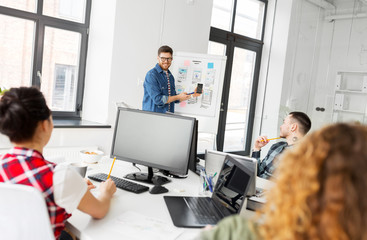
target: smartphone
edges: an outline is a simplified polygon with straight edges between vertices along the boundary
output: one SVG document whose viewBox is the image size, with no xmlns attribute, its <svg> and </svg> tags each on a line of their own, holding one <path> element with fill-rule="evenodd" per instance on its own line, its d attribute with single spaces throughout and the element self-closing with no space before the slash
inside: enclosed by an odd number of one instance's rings
<svg viewBox="0 0 367 240">
<path fill-rule="evenodd" d="M 199 83 L 197 85 L 196 93 L 202 94 L 203 86 L 203 84 Z"/>
</svg>

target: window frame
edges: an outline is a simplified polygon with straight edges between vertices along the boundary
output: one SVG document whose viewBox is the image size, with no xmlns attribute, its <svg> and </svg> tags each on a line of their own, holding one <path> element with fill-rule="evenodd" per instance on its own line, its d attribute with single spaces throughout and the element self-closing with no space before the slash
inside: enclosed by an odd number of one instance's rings
<svg viewBox="0 0 367 240">
<path fill-rule="evenodd" d="M 34 21 L 35 25 L 34 40 L 32 66 L 31 85 L 41 88 L 41 82 L 38 76 L 38 72 L 42 73 L 43 51 L 45 27 L 50 27 L 80 33 L 81 37 L 79 57 L 79 72 L 76 74 L 78 83 L 77 84 L 75 108 L 74 112 L 68 111 L 53 111 L 53 118 L 58 119 L 75 119 L 80 120 L 81 118 L 80 114 L 82 109 L 83 96 L 85 81 L 86 62 L 87 54 L 90 20 L 92 0 L 86 0 L 84 23 L 80 23 L 63 19 L 42 15 L 43 5 L 44 0 L 37 0 L 37 9 L 35 13 L 2 6 L 0 6 L 0 14 L 12 17 Z"/>
<path fill-rule="evenodd" d="M 260 71 L 262 52 L 264 41 L 265 27 L 268 4 L 268 0 L 259 0 L 257 1 L 265 3 L 264 10 L 263 24 L 262 28 L 261 39 L 251 38 L 240 34 L 234 33 L 235 20 L 236 18 L 237 0 L 234 0 L 234 5 L 233 9 L 231 31 L 228 31 L 214 27 L 211 27 L 210 32 L 209 41 L 220 43 L 226 45 L 226 50 L 227 60 L 222 93 L 221 106 L 216 142 L 218 151 L 223 151 L 225 136 L 226 124 L 226 120 L 228 108 L 230 84 L 233 59 L 233 51 L 236 46 L 256 52 L 256 62 L 255 66 L 251 92 L 251 97 L 249 100 L 249 108 L 246 140 L 245 146 L 245 150 L 241 151 L 230 151 L 230 153 L 242 155 L 249 155 L 251 151 L 251 144 L 255 113 L 257 95 Z"/>
</svg>

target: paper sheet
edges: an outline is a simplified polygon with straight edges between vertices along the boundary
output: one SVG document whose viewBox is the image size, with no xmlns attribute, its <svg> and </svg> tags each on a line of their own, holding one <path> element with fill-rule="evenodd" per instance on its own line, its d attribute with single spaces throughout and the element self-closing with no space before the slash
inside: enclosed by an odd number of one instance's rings
<svg viewBox="0 0 367 240">
<path fill-rule="evenodd" d="M 120 239 L 124 239 L 139 240 L 143 239 L 158 240 L 173 240 L 183 233 L 182 229 L 177 228 L 166 222 L 161 220 L 145 216 L 141 214 L 136 212 L 129 211 L 122 214 L 114 219 L 110 221 L 109 227 L 113 232 L 118 234 Z"/>
</svg>

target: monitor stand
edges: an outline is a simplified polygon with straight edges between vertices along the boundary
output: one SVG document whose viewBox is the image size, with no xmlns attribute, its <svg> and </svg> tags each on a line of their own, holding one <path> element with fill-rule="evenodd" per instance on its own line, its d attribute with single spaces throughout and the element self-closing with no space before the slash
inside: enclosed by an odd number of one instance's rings
<svg viewBox="0 0 367 240">
<path fill-rule="evenodd" d="M 181 175 L 174 173 L 171 172 L 166 170 L 159 170 L 161 171 L 163 175 L 173 178 L 181 178 L 179 179 L 187 178 L 188 174 L 184 175 Z"/>
<path fill-rule="evenodd" d="M 166 177 L 154 175 L 153 173 L 153 169 L 150 167 L 148 167 L 148 173 L 137 172 L 135 173 L 127 174 L 124 178 L 131 180 L 139 181 L 150 184 L 158 185 L 162 185 L 167 183 L 171 181 L 172 180 L 167 179 Z"/>
</svg>

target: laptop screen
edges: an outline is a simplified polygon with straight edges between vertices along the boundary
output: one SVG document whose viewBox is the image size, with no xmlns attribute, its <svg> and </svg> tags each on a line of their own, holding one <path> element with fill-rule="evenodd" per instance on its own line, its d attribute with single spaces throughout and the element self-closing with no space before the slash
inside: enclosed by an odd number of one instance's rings
<svg viewBox="0 0 367 240">
<path fill-rule="evenodd" d="M 224 207 L 230 212 L 227 214 L 233 214 L 238 213 L 241 209 L 245 197 L 250 184 L 252 175 L 251 170 L 247 169 L 243 161 L 238 161 L 229 156 L 226 156 L 212 196 L 212 198 L 215 204 L 222 209 L 224 205 Z"/>
<path fill-rule="evenodd" d="M 252 180 L 250 184 L 249 188 L 247 192 L 247 196 L 251 196 L 256 195 L 256 186 L 257 164 L 257 160 L 253 158 L 247 156 L 243 156 L 232 154 L 217 151 L 211 150 L 207 150 L 205 154 L 205 166 L 206 172 L 210 174 L 214 174 L 215 172 L 219 173 L 223 164 L 225 157 L 228 155 L 240 161 L 243 161 L 246 167 L 251 171 L 252 175 Z"/>
</svg>

